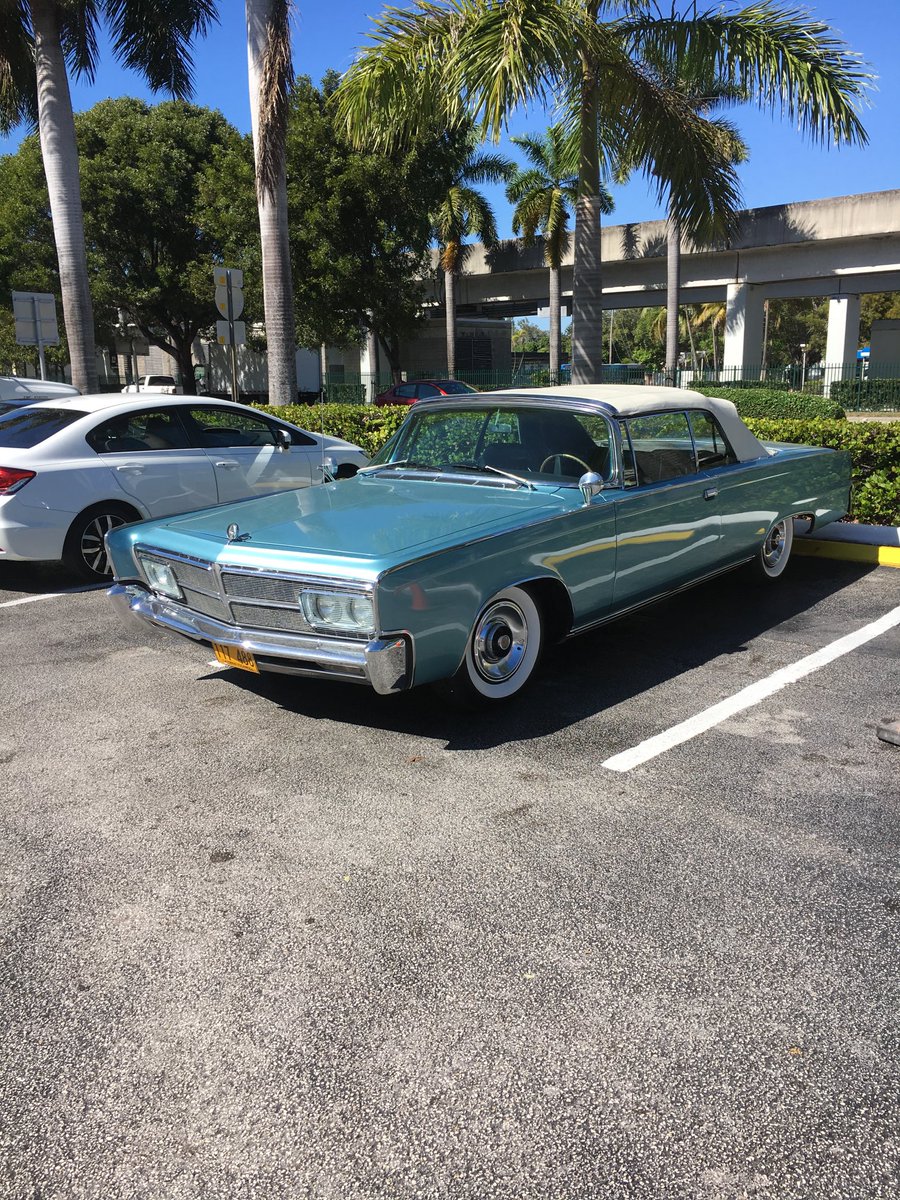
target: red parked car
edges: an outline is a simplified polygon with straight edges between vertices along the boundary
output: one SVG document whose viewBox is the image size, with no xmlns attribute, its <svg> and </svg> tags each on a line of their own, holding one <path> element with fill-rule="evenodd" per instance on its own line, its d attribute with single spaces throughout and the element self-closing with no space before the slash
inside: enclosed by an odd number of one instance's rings
<svg viewBox="0 0 900 1200">
<path fill-rule="evenodd" d="M 375 397 L 374 404 L 379 406 L 394 405 L 412 405 L 419 399 L 433 397 L 440 395 L 458 395 L 477 392 L 476 389 L 458 380 L 444 379 L 427 379 L 397 384 Z"/>
</svg>

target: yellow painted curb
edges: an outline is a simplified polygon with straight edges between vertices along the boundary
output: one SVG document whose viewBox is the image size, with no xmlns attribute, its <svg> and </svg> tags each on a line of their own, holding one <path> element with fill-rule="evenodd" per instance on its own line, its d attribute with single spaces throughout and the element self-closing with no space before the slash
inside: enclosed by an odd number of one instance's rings
<svg viewBox="0 0 900 1200">
<path fill-rule="evenodd" d="M 795 538 L 793 545 L 793 552 L 802 556 L 810 556 L 873 564 L 900 568 L 900 547 L 872 545 L 863 543 L 811 539 L 807 538 Z"/>
</svg>

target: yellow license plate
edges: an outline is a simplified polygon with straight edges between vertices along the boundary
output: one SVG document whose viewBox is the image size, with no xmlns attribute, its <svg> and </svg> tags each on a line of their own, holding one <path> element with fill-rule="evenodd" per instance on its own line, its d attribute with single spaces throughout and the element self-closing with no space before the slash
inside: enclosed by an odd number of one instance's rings
<svg viewBox="0 0 900 1200">
<path fill-rule="evenodd" d="M 239 647 L 225 645 L 216 643 L 211 643 L 217 661 L 227 666 L 233 667 L 255 673 L 259 673 L 259 668 L 253 655 Z"/>
</svg>

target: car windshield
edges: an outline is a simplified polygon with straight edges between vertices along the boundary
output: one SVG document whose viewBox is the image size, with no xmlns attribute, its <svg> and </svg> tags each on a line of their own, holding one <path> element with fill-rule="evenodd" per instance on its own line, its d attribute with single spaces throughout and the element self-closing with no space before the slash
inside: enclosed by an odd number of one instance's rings
<svg viewBox="0 0 900 1200">
<path fill-rule="evenodd" d="M 0 417 L 0 447 L 30 448 L 44 441 L 82 417 L 87 413 L 70 409 L 56 409 L 41 407 L 17 407 Z"/>
<path fill-rule="evenodd" d="M 437 386 L 447 395 L 456 395 L 477 393 L 476 389 L 465 383 L 455 380 L 442 380 L 437 382 Z"/>
<path fill-rule="evenodd" d="M 498 472 L 533 482 L 576 483 L 586 471 L 595 471 L 607 479 L 610 469 L 610 426 L 602 416 L 547 407 L 477 406 L 415 411 L 397 433 L 375 457 L 370 465 L 436 471 L 447 473 L 483 473 L 496 482 Z"/>
</svg>

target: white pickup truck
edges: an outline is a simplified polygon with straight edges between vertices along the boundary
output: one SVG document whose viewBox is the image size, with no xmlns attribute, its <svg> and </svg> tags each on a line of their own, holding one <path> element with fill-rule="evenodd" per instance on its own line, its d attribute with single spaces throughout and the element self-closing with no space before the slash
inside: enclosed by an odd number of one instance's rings
<svg viewBox="0 0 900 1200">
<path fill-rule="evenodd" d="M 167 375 L 150 374 L 140 377 L 138 382 L 127 385 L 121 389 L 122 393 L 154 392 L 168 394 L 182 394 L 183 390 L 181 386 L 177 385 L 174 378 Z"/>
</svg>

